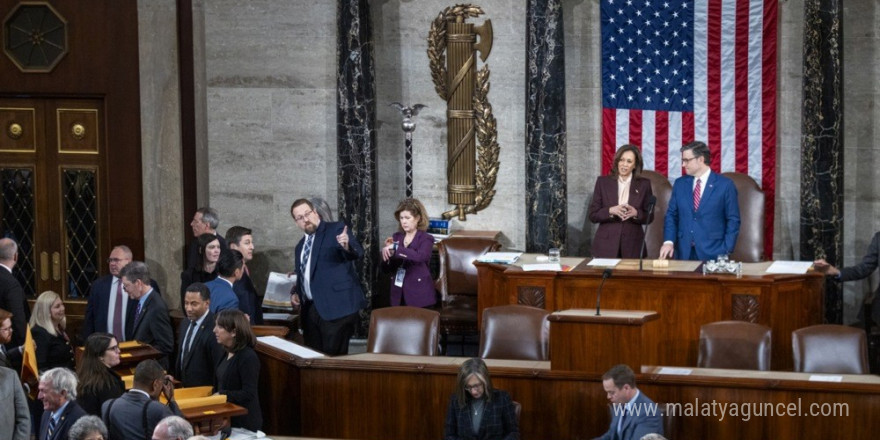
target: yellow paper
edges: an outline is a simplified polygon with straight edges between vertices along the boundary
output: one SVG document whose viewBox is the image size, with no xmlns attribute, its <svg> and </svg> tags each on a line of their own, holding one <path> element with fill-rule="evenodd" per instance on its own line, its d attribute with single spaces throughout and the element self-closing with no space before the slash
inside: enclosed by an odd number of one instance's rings
<svg viewBox="0 0 880 440">
<path fill-rule="evenodd" d="M 209 406 L 211 405 L 222 404 L 226 402 L 226 395 L 211 395 L 211 396 L 180 399 L 175 398 L 179 407 L 181 410 Z"/>
<path fill-rule="evenodd" d="M 138 341 L 134 340 L 130 341 L 127 341 L 121 342 L 118 344 L 121 350 L 122 349 L 126 349 L 133 348 L 137 347 L 141 345 Z"/>
</svg>

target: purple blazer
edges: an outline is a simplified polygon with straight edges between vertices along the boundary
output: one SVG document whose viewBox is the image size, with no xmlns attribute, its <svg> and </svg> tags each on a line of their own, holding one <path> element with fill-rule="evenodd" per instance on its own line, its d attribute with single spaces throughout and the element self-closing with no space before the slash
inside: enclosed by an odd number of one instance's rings
<svg viewBox="0 0 880 440">
<path fill-rule="evenodd" d="M 590 221 L 599 225 L 592 243 L 592 256 L 598 258 L 638 258 L 644 238 L 643 224 L 650 224 L 653 219 L 653 212 L 649 218 L 646 214 L 649 200 L 653 194 L 650 179 L 634 176 L 630 188 L 628 204 L 639 210 L 638 216 L 624 221 L 610 215 L 609 208 L 618 205 L 618 185 L 616 176 L 601 176 L 597 178 L 591 202 L 589 208 L 589 217 Z"/>
<path fill-rule="evenodd" d="M 405 232 L 397 232 L 393 234 L 393 240 L 399 244 L 395 254 L 387 262 L 383 262 L 383 268 L 391 276 L 390 299 L 393 306 L 401 305 L 401 297 L 405 300 L 406 305 L 416 307 L 424 307 L 434 305 L 436 301 L 436 293 L 429 267 L 434 241 L 433 236 L 419 229 L 409 246 L 403 246 Z M 401 267 L 405 269 L 405 273 L 402 287 L 395 286 L 395 279 L 397 271 Z"/>
</svg>

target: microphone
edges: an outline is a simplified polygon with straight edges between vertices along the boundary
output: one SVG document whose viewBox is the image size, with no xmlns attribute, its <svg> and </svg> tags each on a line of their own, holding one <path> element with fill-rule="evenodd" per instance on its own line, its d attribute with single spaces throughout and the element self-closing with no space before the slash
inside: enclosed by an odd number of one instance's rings
<svg viewBox="0 0 880 440">
<path fill-rule="evenodd" d="M 639 271 L 643 271 L 643 261 L 646 248 L 646 238 L 647 240 L 646 230 L 648 225 L 647 221 L 643 226 L 643 241 L 639 259 Z M 646 219 L 650 219 L 654 209 L 657 199 L 655 195 L 651 195 L 648 201 L 648 206 L 647 210 Z"/>
<path fill-rule="evenodd" d="M 602 288 L 606 280 L 611 277 L 612 273 L 612 268 L 607 268 L 603 270 L 602 280 L 598 288 L 597 295 L 596 312 L 595 316 L 600 316 L 600 306 L 601 294 Z"/>
</svg>

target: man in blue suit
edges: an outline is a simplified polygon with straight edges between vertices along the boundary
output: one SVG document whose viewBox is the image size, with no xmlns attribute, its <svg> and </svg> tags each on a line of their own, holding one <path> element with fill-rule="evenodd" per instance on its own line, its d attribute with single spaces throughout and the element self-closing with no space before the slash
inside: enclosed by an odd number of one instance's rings
<svg viewBox="0 0 880 440">
<path fill-rule="evenodd" d="M 204 284 L 210 289 L 210 309 L 211 313 L 216 314 L 223 310 L 230 309 L 239 309 L 240 305 L 239 301 L 233 289 L 234 283 L 240 279 L 243 272 L 243 264 L 242 255 L 239 251 L 233 250 L 222 250 L 218 263 L 218 277 Z"/>
<path fill-rule="evenodd" d="M 613 406 L 611 423 L 608 431 L 597 439 L 604 440 L 638 440 L 650 433 L 663 434 L 662 418 L 657 404 L 640 392 L 636 386 L 635 375 L 630 367 L 622 363 L 613 367 L 602 376 L 604 389 L 610 402 Z"/>
<path fill-rule="evenodd" d="M 297 225 L 305 234 L 295 248 L 295 267 L 297 278 L 297 285 L 291 300 L 294 306 L 301 306 L 301 317 L 305 342 L 307 346 L 329 355 L 348 354 L 349 339 L 353 336 L 358 320 L 358 311 L 367 305 L 353 262 L 363 257 L 364 251 L 361 245 L 343 222 L 323 222 L 309 199 L 298 199 L 291 205 L 291 214 Z"/>
<path fill-rule="evenodd" d="M 731 254 L 734 250 L 740 226 L 740 218 L 737 191 L 731 180 L 710 170 L 710 150 L 704 142 L 694 141 L 681 148 L 682 162 L 687 174 L 675 181 L 664 224 L 664 243 L 660 250 L 660 259 L 673 258 L 680 260 L 709 260 L 723 254 Z"/>
</svg>

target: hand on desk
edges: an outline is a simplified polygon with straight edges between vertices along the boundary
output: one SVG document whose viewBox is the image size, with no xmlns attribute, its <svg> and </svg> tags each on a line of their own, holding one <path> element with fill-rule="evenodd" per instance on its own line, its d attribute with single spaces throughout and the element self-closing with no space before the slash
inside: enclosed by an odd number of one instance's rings
<svg viewBox="0 0 880 440">
<path fill-rule="evenodd" d="M 840 274 L 840 271 L 834 266 L 830 264 L 824 259 L 818 259 L 813 262 L 813 265 L 816 270 L 829 276 L 836 276 Z"/>
<path fill-rule="evenodd" d="M 659 259 L 663 260 L 669 258 L 670 260 L 673 256 L 674 249 L 674 245 L 669 243 L 664 243 L 660 249 L 659 255 Z"/>
</svg>

